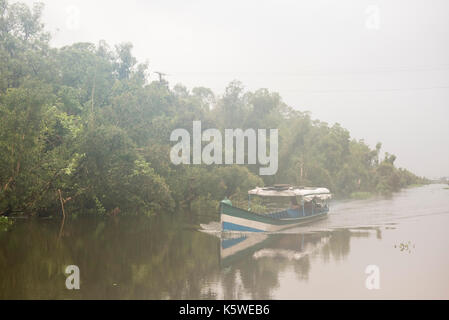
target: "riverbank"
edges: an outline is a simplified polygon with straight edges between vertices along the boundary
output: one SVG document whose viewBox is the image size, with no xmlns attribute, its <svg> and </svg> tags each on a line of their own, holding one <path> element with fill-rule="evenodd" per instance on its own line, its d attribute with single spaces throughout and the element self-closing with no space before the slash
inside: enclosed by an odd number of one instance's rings
<svg viewBox="0 0 449 320">
<path fill-rule="evenodd" d="M 394 192 L 390 192 L 386 194 L 368 191 L 359 191 L 357 192 L 353 192 L 347 196 L 341 196 L 336 198 L 339 200 L 362 200 L 369 199 L 375 197 L 390 195 L 394 193 Z M 407 189 L 418 188 L 429 184 L 425 184 L 421 183 L 422 184 L 413 184 L 407 185 L 395 192 L 399 192 L 404 189 Z"/>
</svg>

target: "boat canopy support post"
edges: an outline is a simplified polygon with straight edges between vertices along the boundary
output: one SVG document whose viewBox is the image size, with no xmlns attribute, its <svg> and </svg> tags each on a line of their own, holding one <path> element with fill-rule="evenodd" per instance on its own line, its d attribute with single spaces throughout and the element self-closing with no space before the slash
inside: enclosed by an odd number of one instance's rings
<svg viewBox="0 0 449 320">
<path fill-rule="evenodd" d="M 304 218 L 305 214 L 305 207 L 304 209 L 305 204 L 304 199 L 301 199 L 302 209 L 302 215 Z"/>
</svg>

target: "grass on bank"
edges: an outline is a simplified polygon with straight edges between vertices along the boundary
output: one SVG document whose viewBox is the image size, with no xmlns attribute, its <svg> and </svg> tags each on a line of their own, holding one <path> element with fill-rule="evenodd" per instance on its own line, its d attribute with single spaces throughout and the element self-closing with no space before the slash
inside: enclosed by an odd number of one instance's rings
<svg viewBox="0 0 449 320">
<path fill-rule="evenodd" d="M 358 200 L 362 200 L 370 198 L 374 196 L 374 193 L 370 192 L 354 192 L 350 194 L 349 198 L 352 199 Z"/>
</svg>

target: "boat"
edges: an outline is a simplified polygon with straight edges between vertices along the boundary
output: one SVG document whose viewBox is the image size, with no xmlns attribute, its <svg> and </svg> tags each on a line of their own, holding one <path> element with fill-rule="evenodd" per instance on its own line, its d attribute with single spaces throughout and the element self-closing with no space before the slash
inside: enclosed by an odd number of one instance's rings
<svg viewBox="0 0 449 320">
<path fill-rule="evenodd" d="M 220 202 L 220 206 L 221 226 L 223 231 L 254 232 L 274 232 L 312 222 L 322 218 L 326 217 L 329 211 L 329 202 L 332 196 L 327 188 L 298 187 L 287 185 L 275 185 L 268 187 L 258 187 L 248 191 L 248 210 L 238 206 L 234 206 L 230 200 L 226 198 Z M 279 202 L 283 202 L 284 206 L 279 206 Z"/>
</svg>

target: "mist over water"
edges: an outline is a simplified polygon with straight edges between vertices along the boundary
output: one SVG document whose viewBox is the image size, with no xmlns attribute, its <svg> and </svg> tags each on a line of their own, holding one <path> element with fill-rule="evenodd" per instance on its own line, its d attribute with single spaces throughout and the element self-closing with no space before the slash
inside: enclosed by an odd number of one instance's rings
<svg viewBox="0 0 449 320">
<path fill-rule="evenodd" d="M 342 201 L 333 203 L 328 218 L 309 225 L 274 234 L 237 234 L 232 237 L 240 240 L 237 244 L 229 246 L 213 232 L 204 232 L 194 225 L 202 222 L 195 219 L 159 217 L 153 218 L 123 217 L 114 219 L 82 218 L 66 221 L 62 235 L 58 221 L 46 220 L 17 221 L 11 230 L 0 235 L 0 298 L 93 299 L 305 299 L 317 298 L 406 299 L 424 298 L 449 299 L 449 259 L 447 226 L 449 222 L 449 190 L 442 184 L 403 190 L 391 197 L 356 201 Z M 81 289 L 70 291 L 65 288 L 64 265 L 76 264 L 80 267 Z M 380 289 L 368 290 L 365 285 L 366 277 L 365 270 L 368 265 L 377 265 L 380 271 Z"/>
<path fill-rule="evenodd" d="M 445 0 L 374 1 L 346 0 L 292 1 L 288 0 L 168 1 L 104 1 L 44 0 L 45 8 L 31 0 L 0 0 L 0 251 L 0 299 L 430 299 L 449 299 L 449 185 L 449 2 Z M 268 187 L 266 195 L 282 195 L 291 210 L 272 212 L 272 206 L 255 200 L 247 212 L 248 196 L 255 187 Z M 229 225 L 235 230 L 278 230 L 277 226 L 323 218 L 282 232 L 222 232 Z M 70 291 L 67 268 L 80 271 L 80 287 Z M 225 202 L 236 216 L 226 222 Z M 330 191 L 333 198 L 328 215 L 320 214 L 326 211 Z M 268 211 L 265 217 L 250 214 Z"/>
<path fill-rule="evenodd" d="M 422 217 L 429 218 L 433 216 L 444 215 L 449 213 L 448 200 L 448 195 L 444 185 L 429 185 L 417 188 L 405 189 L 389 197 L 377 197 L 365 200 L 346 200 L 334 201 L 331 208 L 331 213 L 327 219 L 318 222 L 309 227 L 311 231 L 322 228 L 340 228 L 367 227 L 391 225 L 399 224 L 405 221 L 414 221 Z M 300 230 L 292 229 L 293 233 Z"/>
</svg>

